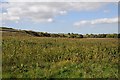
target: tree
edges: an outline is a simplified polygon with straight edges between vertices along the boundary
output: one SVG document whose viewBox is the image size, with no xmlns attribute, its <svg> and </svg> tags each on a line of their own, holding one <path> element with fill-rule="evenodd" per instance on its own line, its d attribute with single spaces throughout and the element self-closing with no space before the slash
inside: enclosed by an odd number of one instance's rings
<svg viewBox="0 0 120 80">
<path fill-rule="evenodd" d="M 34 36 L 40 37 L 39 33 L 32 31 L 25 31 L 26 33 L 31 35 Z"/>
<path fill-rule="evenodd" d="M 79 34 L 75 37 L 78 38 L 83 38 L 83 35 L 81 34 Z"/>
</svg>

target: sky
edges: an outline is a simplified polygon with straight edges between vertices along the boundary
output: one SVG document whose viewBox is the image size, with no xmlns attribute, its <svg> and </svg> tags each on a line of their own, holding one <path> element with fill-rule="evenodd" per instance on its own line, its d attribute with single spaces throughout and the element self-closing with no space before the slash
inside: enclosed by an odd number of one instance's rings
<svg viewBox="0 0 120 80">
<path fill-rule="evenodd" d="M 26 30 L 30 30 L 42 32 L 59 33 L 74 33 L 87 34 L 91 34 L 112 33 L 118 33 L 118 3 L 116 2 L 13 2 L 9 0 L 4 0 L 9 3 L 1 3 L 0 6 L 2 10 L 0 12 L 0 19 L 2 22 L 2 26 L 10 27 L 12 28 Z"/>
</svg>

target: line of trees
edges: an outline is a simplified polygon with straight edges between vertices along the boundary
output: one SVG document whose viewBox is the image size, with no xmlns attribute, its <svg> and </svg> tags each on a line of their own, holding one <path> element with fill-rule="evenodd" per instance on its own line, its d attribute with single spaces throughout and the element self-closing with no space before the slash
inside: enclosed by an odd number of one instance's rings
<svg viewBox="0 0 120 80">
<path fill-rule="evenodd" d="M 119 38 L 120 36 L 119 37 L 120 34 L 114 34 L 116 33 L 112 34 L 88 34 L 84 35 L 84 37 L 89 38 Z"/>
<path fill-rule="evenodd" d="M 65 34 L 64 33 L 60 33 L 56 34 L 58 33 L 54 33 L 40 32 L 31 31 L 23 30 L 18 30 L 11 28 L 4 27 L 0 27 L 0 30 L 4 31 L 13 32 L 20 32 L 28 34 L 32 36 L 43 37 L 55 37 L 66 38 L 64 37 L 69 38 L 120 38 L 120 32 L 119 34 L 113 33 L 115 34 L 85 34 L 85 35 L 73 33 L 69 33 Z"/>
<path fill-rule="evenodd" d="M 85 34 L 85 35 L 73 33 L 69 33 L 65 34 L 64 33 L 60 33 L 56 34 L 58 33 L 53 33 L 41 32 L 27 31 L 25 31 L 26 33 L 32 35 L 32 36 L 43 37 L 52 37 L 65 38 L 65 37 L 68 38 L 119 38 L 120 36 L 120 34 L 115 34 L 117 33 L 111 34 Z"/>
</svg>

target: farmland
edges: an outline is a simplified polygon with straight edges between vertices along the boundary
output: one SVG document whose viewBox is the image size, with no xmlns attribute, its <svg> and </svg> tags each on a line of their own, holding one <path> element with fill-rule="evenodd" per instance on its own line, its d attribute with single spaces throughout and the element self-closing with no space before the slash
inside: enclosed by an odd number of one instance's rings
<svg viewBox="0 0 120 80">
<path fill-rule="evenodd" d="M 118 39 L 116 38 L 78 38 L 61 38 L 41 37 L 37 37 L 16 33 L 14 34 L 10 32 L 4 32 L 2 38 L 2 77 L 5 78 L 118 78 L 118 62 L 119 58 L 118 47 Z"/>
</svg>

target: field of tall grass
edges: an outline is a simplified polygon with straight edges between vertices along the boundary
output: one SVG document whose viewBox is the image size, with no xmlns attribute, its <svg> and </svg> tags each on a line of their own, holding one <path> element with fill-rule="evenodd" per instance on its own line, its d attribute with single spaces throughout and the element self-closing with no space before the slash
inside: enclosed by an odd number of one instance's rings
<svg viewBox="0 0 120 80">
<path fill-rule="evenodd" d="M 85 38 L 81 39 L 67 38 L 56 38 L 36 37 L 27 37 L 25 36 L 21 37 L 3 36 L 2 43 L 2 77 L 5 78 L 118 78 L 118 62 L 119 58 L 118 47 L 118 39 L 107 39 L 109 38 L 103 39 L 99 39 Z"/>
</svg>

